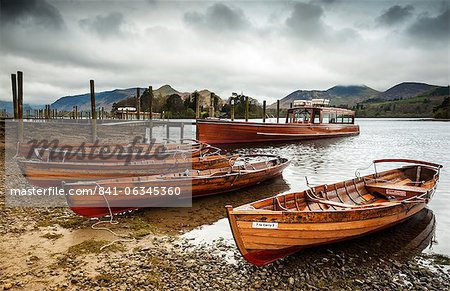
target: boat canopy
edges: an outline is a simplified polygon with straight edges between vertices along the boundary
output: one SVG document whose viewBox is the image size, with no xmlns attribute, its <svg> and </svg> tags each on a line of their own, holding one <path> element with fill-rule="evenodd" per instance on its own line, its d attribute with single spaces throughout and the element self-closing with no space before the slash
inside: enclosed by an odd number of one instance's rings
<svg viewBox="0 0 450 291">
<path fill-rule="evenodd" d="M 288 109 L 286 119 L 286 123 L 303 123 L 326 124 L 354 124 L 355 114 L 353 110 L 331 107 L 302 106 Z"/>
</svg>

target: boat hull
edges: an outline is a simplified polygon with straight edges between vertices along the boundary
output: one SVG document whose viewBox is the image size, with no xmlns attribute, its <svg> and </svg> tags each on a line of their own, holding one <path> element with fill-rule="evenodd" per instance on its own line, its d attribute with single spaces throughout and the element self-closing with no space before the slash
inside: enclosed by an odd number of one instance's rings
<svg viewBox="0 0 450 291">
<path fill-rule="evenodd" d="M 288 166 L 289 162 L 286 160 L 276 165 L 263 169 L 252 171 L 244 171 L 240 173 L 213 175 L 209 177 L 187 177 L 180 179 L 163 178 L 155 176 L 149 177 L 147 181 L 136 179 L 131 180 L 123 179 L 98 181 L 95 183 L 70 183 L 64 185 L 65 192 L 81 190 L 79 191 L 93 191 L 98 186 L 110 189 L 113 188 L 120 194 L 111 196 L 107 196 L 108 202 L 105 201 L 106 196 L 99 195 L 83 196 L 65 196 L 69 206 L 75 213 L 85 216 L 92 217 L 99 217 L 111 214 L 109 209 L 110 207 L 112 213 L 120 213 L 132 209 L 158 206 L 170 201 L 171 197 L 140 196 L 126 195 L 124 190 L 144 187 L 146 189 L 152 188 L 175 187 L 179 187 L 181 193 L 188 193 L 188 195 L 180 195 L 180 197 L 173 197 L 173 199 L 187 199 L 219 194 L 233 191 L 259 184 L 263 182 L 281 176 L 283 170 Z M 214 170 L 219 174 L 221 169 Z M 229 167 L 223 169 L 228 171 Z M 108 209 L 107 202 L 110 206 Z"/>
<path fill-rule="evenodd" d="M 208 145 L 200 144 L 136 144 L 133 149 L 129 144 L 83 144 L 65 144 L 56 146 L 51 144 L 41 145 L 25 144 L 19 143 L 17 146 L 17 156 L 22 157 L 27 159 L 38 158 L 49 161 L 59 161 L 87 163 L 85 162 L 114 163 L 129 161 L 156 160 L 171 157 L 182 157 L 186 155 L 193 157 L 199 156 L 209 151 Z"/>
<path fill-rule="evenodd" d="M 374 161 L 374 165 L 380 163 L 407 163 L 414 164 L 377 173 L 376 166 L 374 166 L 376 173 L 336 183 L 315 186 L 301 192 L 287 193 L 263 199 L 235 208 L 231 206 L 226 207 L 230 225 L 237 247 L 246 260 L 258 266 L 264 265 L 302 249 L 351 239 L 372 233 L 387 228 L 404 221 L 424 209 L 434 194 L 439 180 L 441 165 L 422 161 L 403 159 L 382 159 Z"/>
<path fill-rule="evenodd" d="M 359 134 L 359 126 L 354 124 L 315 124 L 273 123 L 239 122 L 215 120 L 197 120 L 197 139 L 203 142 L 214 144 L 256 143 L 261 142 L 293 141 L 350 136 Z"/>
<path fill-rule="evenodd" d="M 228 216 L 233 233 L 238 232 L 238 236 L 235 235 L 236 242 L 244 258 L 249 262 L 258 266 L 262 266 L 307 248 L 349 240 L 376 232 L 393 226 L 406 220 L 426 207 L 426 203 L 414 205 L 411 209 L 405 209 L 401 205 L 396 209 L 392 209 L 381 211 L 365 210 L 365 213 L 359 213 L 355 216 L 360 218 L 357 219 L 335 222 L 324 222 L 334 218 L 330 218 L 331 213 L 323 213 L 323 215 L 328 217 L 321 222 L 320 217 L 315 216 L 313 220 L 308 219 L 307 215 L 295 214 L 295 217 L 285 213 L 281 214 L 277 217 L 262 214 L 262 215 L 251 216 L 233 215 L 233 210 L 228 210 Z M 252 221 L 269 221 L 272 223 L 278 223 L 278 228 L 274 230 L 260 229 L 256 229 L 252 228 Z M 361 217 L 367 217 L 367 219 L 360 219 Z"/>
<path fill-rule="evenodd" d="M 124 163 L 91 163 L 67 162 L 18 161 L 19 166 L 24 176 L 30 184 L 40 187 L 47 187 L 60 186 L 62 182 L 86 181 L 117 178 L 124 177 L 134 177 L 170 173 L 181 172 L 187 169 L 201 170 L 228 167 L 237 156 L 207 156 L 203 158 L 171 159 L 156 161 L 133 162 L 128 164 Z"/>
</svg>

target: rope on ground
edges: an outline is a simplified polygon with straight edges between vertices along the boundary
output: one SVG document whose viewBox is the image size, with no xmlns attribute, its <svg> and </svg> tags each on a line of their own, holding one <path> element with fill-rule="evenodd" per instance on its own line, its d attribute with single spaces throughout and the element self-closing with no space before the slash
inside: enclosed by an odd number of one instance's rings
<svg viewBox="0 0 450 291">
<path fill-rule="evenodd" d="M 100 250 L 101 251 L 106 248 L 118 242 L 133 242 L 137 240 L 134 238 L 128 238 L 128 236 L 121 235 L 106 227 L 96 227 L 99 225 L 104 223 L 108 223 L 112 225 L 116 225 L 120 223 L 118 222 L 120 221 L 114 220 L 114 216 L 111 209 L 109 202 L 106 198 L 105 195 L 102 195 L 107 205 L 110 217 L 110 219 L 108 220 L 100 220 L 92 225 L 91 226 L 92 229 L 97 230 L 105 230 L 109 232 L 115 236 L 122 238 L 113 241 L 101 247 Z M 101 186 L 96 183 L 99 187 Z"/>
</svg>

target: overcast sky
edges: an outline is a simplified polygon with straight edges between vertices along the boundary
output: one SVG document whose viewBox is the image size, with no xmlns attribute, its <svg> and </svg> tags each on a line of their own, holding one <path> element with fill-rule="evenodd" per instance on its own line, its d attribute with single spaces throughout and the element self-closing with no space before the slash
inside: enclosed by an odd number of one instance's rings
<svg viewBox="0 0 450 291">
<path fill-rule="evenodd" d="M 385 90 L 399 82 L 414 81 L 442 85 L 450 84 L 450 28 L 449 1 L 356 1 L 333 0 L 311 1 L 196 1 L 105 1 L 1 0 L 0 56 L 0 100 L 11 100 L 10 74 L 18 70 L 24 71 L 24 103 L 51 103 L 61 96 L 88 93 L 89 79 L 96 79 L 96 91 L 151 85 L 155 88 L 168 83 L 181 92 L 207 88 L 222 97 L 228 97 L 233 92 L 243 92 L 247 95 L 272 102 L 298 89 L 326 89 L 337 84 L 363 84 L 378 90 Z"/>
</svg>

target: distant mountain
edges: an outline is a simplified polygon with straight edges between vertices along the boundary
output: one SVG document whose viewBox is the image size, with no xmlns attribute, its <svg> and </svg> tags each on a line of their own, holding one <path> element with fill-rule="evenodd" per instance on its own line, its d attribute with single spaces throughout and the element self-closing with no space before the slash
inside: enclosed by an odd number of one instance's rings
<svg viewBox="0 0 450 291">
<path fill-rule="evenodd" d="M 202 106 L 206 108 L 209 108 L 211 103 L 211 91 L 207 89 L 205 89 L 198 91 L 198 92 L 200 96 L 200 102 L 201 102 L 200 106 Z M 226 103 L 220 96 L 216 95 L 215 96 L 219 98 L 219 104 L 223 104 L 222 105 Z"/>
<path fill-rule="evenodd" d="M 363 101 L 377 96 L 380 92 L 369 87 L 364 85 L 360 86 L 356 85 L 346 86 L 337 85 L 325 91 L 329 94 L 330 103 L 333 105 L 338 105 L 345 104 L 351 106 Z"/>
<path fill-rule="evenodd" d="M 401 95 L 395 99 L 389 100 L 385 100 L 380 98 L 368 100 L 359 104 L 356 109 L 356 113 L 357 117 L 423 117 L 448 118 L 450 112 L 450 108 L 448 107 L 450 95 L 450 87 L 438 87 L 412 97 L 408 97 L 404 98 L 403 96 L 408 96 L 407 94 Z"/>
<path fill-rule="evenodd" d="M 180 96 L 184 100 L 190 97 L 192 93 L 183 93 L 178 91 L 174 89 L 169 85 L 165 85 L 160 88 L 156 90 L 153 90 L 154 99 L 153 100 L 153 110 L 156 112 L 163 110 L 162 108 L 168 97 L 175 94 Z M 204 89 L 197 92 L 200 94 L 200 106 L 203 106 L 205 108 L 209 108 L 210 102 L 211 91 L 207 89 Z M 115 102 L 117 107 L 125 107 L 129 106 L 133 107 L 136 106 L 136 102 L 135 95 L 126 98 Z M 141 99 L 141 108 L 144 110 L 148 108 L 148 100 Z M 219 103 L 223 104 L 224 102 L 220 97 L 216 95 L 219 99 Z M 145 91 L 141 88 L 141 94 Z"/>
<path fill-rule="evenodd" d="M 382 100 L 391 100 L 403 98 L 403 99 L 417 96 L 418 95 L 423 94 L 434 89 L 438 88 L 440 86 L 431 85 L 423 83 L 409 82 L 405 82 L 398 84 L 389 89 L 381 93 L 376 97 Z"/>
<path fill-rule="evenodd" d="M 280 101 L 280 108 L 289 108 L 291 103 L 292 103 L 296 100 L 307 100 L 315 98 L 329 98 L 328 94 L 324 91 L 312 90 L 313 91 L 303 90 L 298 90 L 291 93 L 282 99 Z M 270 108 L 276 108 L 276 103 L 274 103 L 267 107 Z"/>
<path fill-rule="evenodd" d="M 357 103 L 377 96 L 379 92 L 371 88 L 364 85 L 361 86 L 357 85 L 346 86 L 338 85 L 340 86 L 335 86 L 324 91 L 320 90 L 298 90 L 291 93 L 282 99 L 280 101 L 280 108 L 287 108 L 296 100 L 308 100 L 318 98 L 330 99 L 330 103 L 333 105 L 341 105 L 339 104 L 353 105 Z M 276 103 L 274 103 L 267 108 L 276 108 Z"/>
<path fill-rule="evenodd" d="M 358 103 L 365 102 L 369 103 L 410 98 L 426 94 L 435 90 L 445 90 L 446 87 L 440 87 L 435 85 L 431 85 L 423 83 L 411 82 L 403 82 L 392 87 L 384 92 L 380 92 L 364 85 L 362 86 L 355 85 L 345 86 L 338 85 L 324 91 L 318 90 L 298 90 L 291 93 L 282 99 L 280 101 L 280 108 L 288 108 L 293 101 L 297 100 L 319 98 L 330 99 L 330 105 L 346 105 L 352 107 Z M 276 102 L 268 107 L 271 108 L 276 108 Z M 446 92 L 439 92 L 434 93 L 441 95 Z"/>
<path fill-rule="evenodd" d="M 446 86 L 448 87 L 439 87 L 429 92 L 425 95 L 432 96 L 450 96 L 450 86 Z"/>
<path fill-rule="evenodd" d="M 117 89 L 110 91 L 96 92 L 96 107 L 103 107 L 109 112 L 112 108 L 113 103 L 117 103 L 122 100 L 130 98 L 134 98 L 136 95 L 137 88 L 130 88 L 126 89 Z M 59 98 L 58 100 L 51 104 L 51 107 L 59 110 L 60 111 L 68 110 L 69 111 L 73 109 L 73 106 L 78 106 L 78 110 L 90 110 L 90 93 L 78 95 L 72 96 L 67 96 Z M 153 91 L 154 96 L 165 96 L 173 94 L 179 94 L 180 96 L 184 96 L 188 93 L 183 93 L 179 92 L 168 85 L 165 85 Z M 147 88 L 140 88 L 141 95 Z"/>
</svg>

